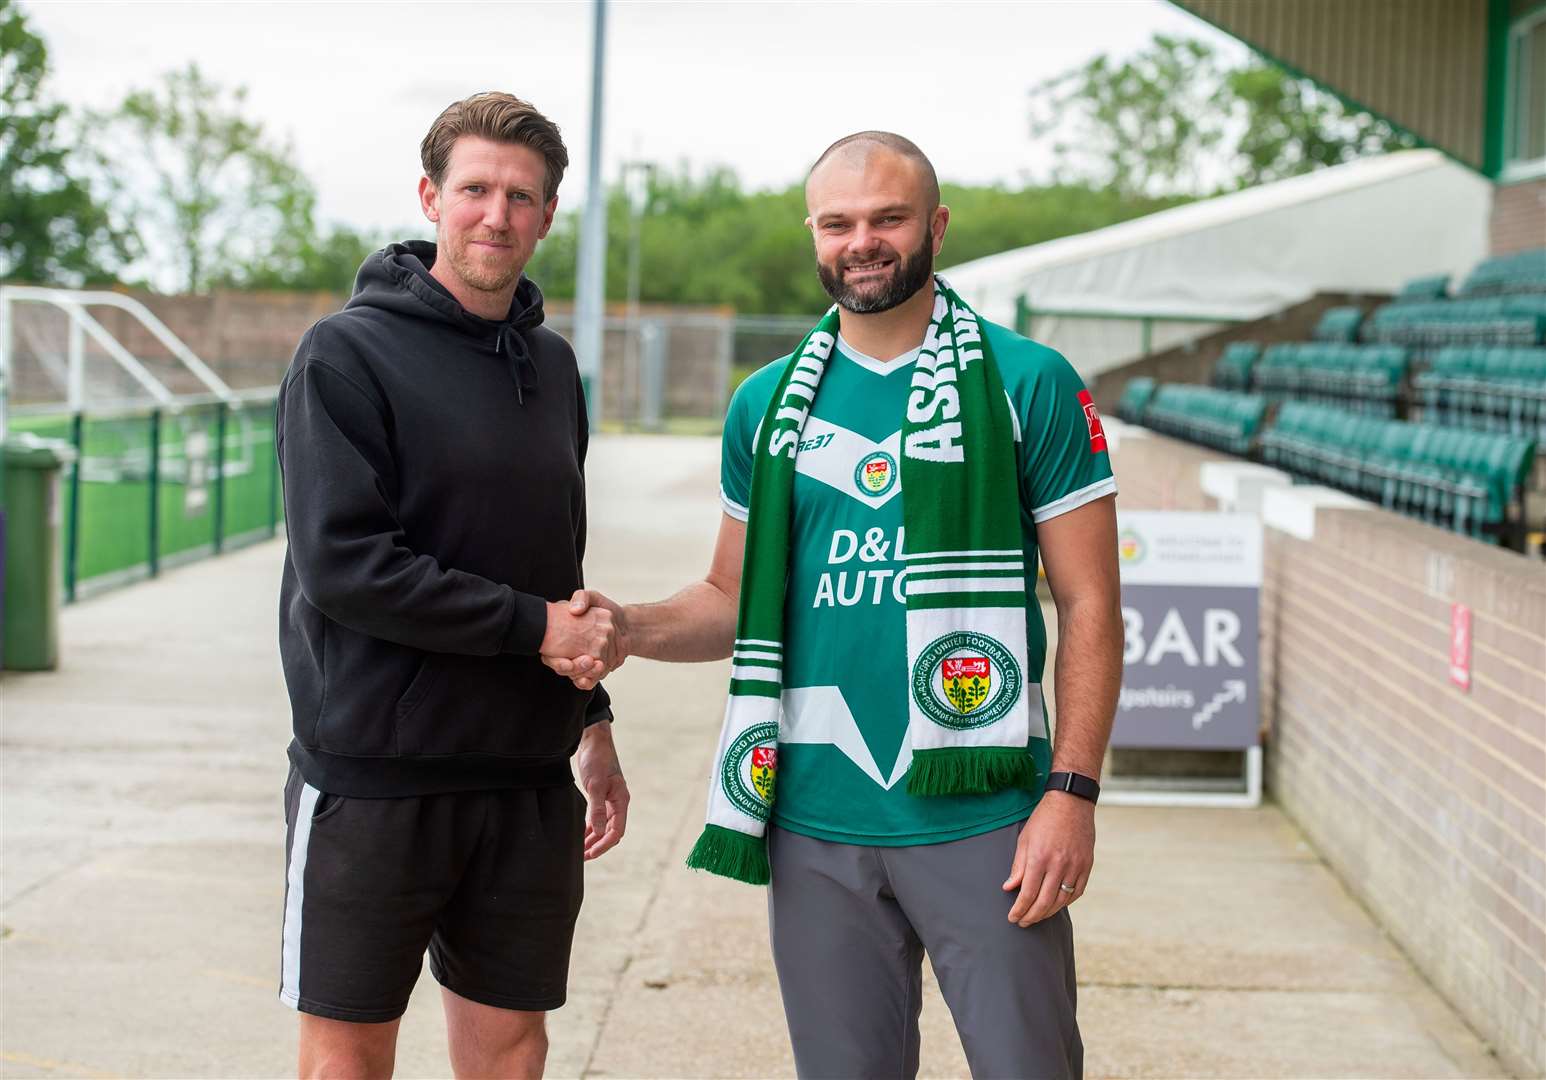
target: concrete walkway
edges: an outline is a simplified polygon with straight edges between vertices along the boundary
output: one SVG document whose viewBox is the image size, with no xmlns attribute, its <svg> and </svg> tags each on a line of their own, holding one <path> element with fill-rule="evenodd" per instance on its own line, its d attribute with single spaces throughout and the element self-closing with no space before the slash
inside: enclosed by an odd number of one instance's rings
<svg viewBox="0 0 1546 1080">
<path fill-rule="evenodd" d="M 289 716 L 274 643 L 281 547 L 272 542 L 68 608 L 60 673 L 3 678 L 3 869 L 0 874 L 0 1076 L 276 1076 L 294 1072 L 295 1016 L 276 1002 L 283 867 L 282 783 Z M 1101 808 L 1096 872 L 1089 892 L 1074 909 L 1089 1076 L 1475 1077 L 1503 1075 L 1485 1048 L 1418 976 L 1277 810 L 1245 812 Z M 635 798 L 628 839 L 589 869 L 567 1007 L 552 1017 L 550 1074 L 626 1077 L 790 1076 L 793 1070 L 767 947 L 763 892 L 686 872 L 681 861 L 697 833 L 726 674 L 723 664 L 669 667 L 633 660 L 608 683 L 619 709 L 616 733 Z M 593 531 L 588 578 L 621 598 L 658 598 L 703 571 L 717 523 L 716 446 L 711 441 L 611 438 L 595 444 L 590 469 Z M 448 1074 L 438 996 L 426 971 L 401 1033 L 399 1076 Z M 923 1012 L 925 1076 L 965 1076 L 966 1068 L 947 1010 L 931 985 Z"/>
</svg>

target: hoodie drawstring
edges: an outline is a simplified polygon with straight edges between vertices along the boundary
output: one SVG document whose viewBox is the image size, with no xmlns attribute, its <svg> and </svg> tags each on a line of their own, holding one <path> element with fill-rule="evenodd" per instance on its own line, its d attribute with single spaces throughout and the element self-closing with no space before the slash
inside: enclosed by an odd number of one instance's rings
<svg viewBox="0 0 1546 1080">
<path fill-rule="evenodd" d="M 524 341 L 512 323 L 502 323 L 496 335 L 493 349 L 496 354 L 503 353 L 509 358 L 511 374 L 517 391 L 518 404 L 524 406 L 524 388 L 536 389 L 540 382 L 540 375 L 531 359 Z M 524 376 L 529 371 L 533 380 L 527 385 Z"/>
</svg>

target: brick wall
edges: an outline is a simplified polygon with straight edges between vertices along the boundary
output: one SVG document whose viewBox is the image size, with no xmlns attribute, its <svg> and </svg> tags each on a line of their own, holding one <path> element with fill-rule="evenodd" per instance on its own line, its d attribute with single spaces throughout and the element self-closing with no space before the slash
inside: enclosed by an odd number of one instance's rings
<svg viewBox="0 0 1546 1080">
<path fill-rule="evenodd" d="M 1276 642 L 1275 704 L 1267 761 L 1269 787 L 1330 863 L 1448 999 L 1522 1076 L 1546 1072 L 1546 650 L 1546 573 L 1532 561 L 1378 511 L 1322 511 L 1311 542 L 1268 530 L 1266 586 Z M 1472 608 L 1472 684 L 1468 693 L 1450 682 L 1448 665 L 1452 602 Z"/>
<path fill-rule="evenodd" d="M 1118 503 L 1122 508 L 1153 510 L 1214 510 L 1216 502 L 1200 487 L 1200 470 L 1203 463 L 1241 460 L 1222 452 L 1168 438 L 1138 427 L 1107 418 L 1106 423 L 1113 469 L 1119 485 Z"/>
<path fill-rule="evenodd" d="M 274 386 L 280 381 L 303 334 L 315 321 L 341 308 L 346 298 L 340 294 L 218 291 L 204 295 L 165 295 L 142 292 L 125 293 L 144 305 L 228 384 L 237 389 Z M 734 313 L 729 309 L 644 306 L 640 316 L 659 320 L 666 327 L 664 413 L 671 417 L 690 416 L 722 420 Z M 96 306 L 90 310 L 99 323 L 177 395 L 208 392 L 132 314 L 112 307 Z M 608 417 L 631 417 L 639 412 L 639 374 L 623 330 L 613 326 L 604 334 L 604 384 Z M 24 354 L 17 365 L 16 401 L 58 401 L 62 387 L 42 378 L 37 362 Z M 547 303 L 548 325 L 572 339 L 572 305 L 564 302 Z M 93 343 L 88 350 L 88 382 L 99 363 L 105 373 L 114 374 L 112 365 Z M 64 335 L 61 322 L 46 339 L 62 354 Z M 626 312 L 621 304 L 608 307 L 608 321 L 621 320 Z M 56 312 L 32 313 L 33 318 L 61 319 Z"/>
<path fill-rule="evenodd" d="M 1546 570 L 1539 563 L 1373 508 L 1319 511 L 1311 541 L 1267 528 L 1262 613 L 1262 695 L 1268 791 L 1299 824 L 1321 854 L 1433 983 L 1519 1075 L 1546 1075 Z M 1141 438 L 1119 437 L 1114 456 L 1122 507 L 1208 509 L 1213 504 L 1196 483 L 1200 464 L 1227 457 L 1151 434 Z M 1472 609 L 1472 686 L 1467 693 L 1448 677 L 1451 604 L 1459 602 Z"/>
<path fill-rule="evenodd" d="M 1500 185 L 1495 188 L 1490 224 L 1490 253 L 1496 256 L 1546 245 L 1546 177 L 1537 180 L 1509 185 Z"/>
<path fill-rule="evenodd" d="M 147 306 L 171 331 L 234 388 L 276 386 L 290 361 L 300 337 L 316 320 L 341 308 L 344 298 L 339 294 L 306 292 L 301 293 L 217 291 L 206 295 L 129 294 Z M 177 392 L 203 392 L 204 388 L 181 373 L 180 366 L 160 362 L 166 351 L 129 313 L 109 308 L 93 310 L 102 325 L 137 356 L 150 360 L 156 373 Z"/>
</svg>

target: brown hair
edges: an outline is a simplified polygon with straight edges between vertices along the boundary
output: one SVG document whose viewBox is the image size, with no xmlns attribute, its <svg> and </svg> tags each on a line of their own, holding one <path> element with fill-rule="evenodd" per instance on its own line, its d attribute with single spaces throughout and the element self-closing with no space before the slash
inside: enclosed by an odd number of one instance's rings
<svg viewBox="0 0 1546 1080">
<path fill-rule="evenodd" d="M 529 147 L 544 158 L 546 170 L 544 202 L 555 196 L 569 159 L 559 128 L 530 104 L 507 93 L 487 90 L 451 104 L 437 117 L 421 143 L 421 162 L 425 174 L 437 188 L 443 184 L 452 149 L 458 138 L 465 135 L 480 137 L 495 142 Z"/>
</svg>

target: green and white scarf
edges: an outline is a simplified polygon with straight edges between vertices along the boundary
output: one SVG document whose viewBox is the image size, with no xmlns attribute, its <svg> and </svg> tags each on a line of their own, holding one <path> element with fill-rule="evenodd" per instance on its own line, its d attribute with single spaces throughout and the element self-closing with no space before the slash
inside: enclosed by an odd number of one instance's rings
<svg viewBox="0 0 1546 1080">
<path fill-rule="evenodd" d="M 914 753 L 906 788 L 913 796 L 985 793 L 1011 787 L 1035 788 L 1037 774 L 1028 747 L 1030 716 L 1025 690 L 1027 573 L 1022 546 L 1013 426 L 1006 393 L 977 316 L 942 279 L 936 278 L 932 320 L 916 362 L 902 432 L 903 519 L 909 549 L 905 567 L 910 742 Z M 755 439 L 747 535 L 728 701 L 711 784 L 705 828 L 687 865 L 754 884 L 770 880 L 765 833 L 773 802 L 783 684 L 785 591 L 790 553 L 791 508 L 797 448 L 838 334 L 839 319 L 834 306 L 802 341 L 783 373 Z"/>
</svg>

